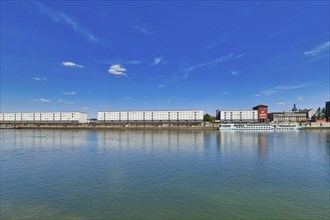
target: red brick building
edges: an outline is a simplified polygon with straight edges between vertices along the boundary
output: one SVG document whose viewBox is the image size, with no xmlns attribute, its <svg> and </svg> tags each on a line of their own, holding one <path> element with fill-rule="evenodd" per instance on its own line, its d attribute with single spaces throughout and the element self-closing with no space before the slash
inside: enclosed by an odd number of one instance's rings
<svg viewBox="0 0 330 220">
<path fill-rule="evenodd" d="M 264 105 L 258 105 L 254 107 L 253 106 L 253 110 L 257 110 L 258 112 L 258 121 L 261 122 L 267 122 L 268 120 L 268 106 Z"/>
</svg>

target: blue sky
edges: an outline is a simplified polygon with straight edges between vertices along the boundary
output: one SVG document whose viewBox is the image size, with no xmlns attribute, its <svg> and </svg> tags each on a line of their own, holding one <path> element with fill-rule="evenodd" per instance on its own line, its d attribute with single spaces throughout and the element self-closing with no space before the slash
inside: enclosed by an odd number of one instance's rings
<svg viewBox="0 0 330 220">
<path fill-rule="evenodd" d="M 325 101 L 329 100 L 329 1 L 286 1 L 263 2 L 259 1 L 159 2 L 115 2 L 101 1 L 97 2 L 79 1 L 1 1 L 1 111 L 81 111 L 88 112 L 90 117 L 95 117 L 98 111 L 114 110 L 200 109 L 215 115 L 215 109 L 249 109 L 258 104 L 267 104 L 270 111 L 290 110 L 295 102 L 298 108 L 315 108 L 324 106 Z"/>
</svg>

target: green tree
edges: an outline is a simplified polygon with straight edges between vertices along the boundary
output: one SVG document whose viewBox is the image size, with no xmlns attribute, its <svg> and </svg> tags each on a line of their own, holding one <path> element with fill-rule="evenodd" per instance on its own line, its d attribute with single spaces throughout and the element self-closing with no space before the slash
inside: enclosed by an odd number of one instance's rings
<svg viewBox="0 0 330 220">
<path fill-rule="evenodd" d="M 203 121 L 207 122 L 205 121 L 210 122 L 212 120 L 212 116 L 207 113 L 206 113 L 203 118 Z"/>
<path fill-rule="evenodd" d="M 208 122 L 214 122 L 216 118 L 215 116 L 212 116 L 207 113 L 206 113 L 203 118 L 203 121 Z"/>
</svg>

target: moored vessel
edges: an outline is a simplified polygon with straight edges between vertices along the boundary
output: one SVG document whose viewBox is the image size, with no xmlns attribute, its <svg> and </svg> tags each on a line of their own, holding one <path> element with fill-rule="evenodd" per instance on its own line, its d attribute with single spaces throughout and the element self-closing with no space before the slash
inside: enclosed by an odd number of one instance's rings
<svg viewBox="0 0 330 220">
<path fill-rule="evenodd" d="M 254 124 L 220 124 L 219 130 L 247 130 L 264 131 L 283 130 L 302 130 L 303 128 L 303 127 L 296 124 L 268 124 L 256 123 Z"/>
</svg>

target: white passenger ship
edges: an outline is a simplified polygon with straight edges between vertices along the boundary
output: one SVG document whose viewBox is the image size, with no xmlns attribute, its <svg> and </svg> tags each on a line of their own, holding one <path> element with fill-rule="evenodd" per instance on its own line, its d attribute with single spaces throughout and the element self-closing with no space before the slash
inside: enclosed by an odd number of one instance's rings
<svg viewBox="0 0 330 220">
<path fill-rule="evenodd" d="M 219 128 L 219 130 L 253 130 L 264 131 L 283 130 L 302 130 L 303 128 L 303 127 L 296 124 L 221 124 Z"/>
</svg>

